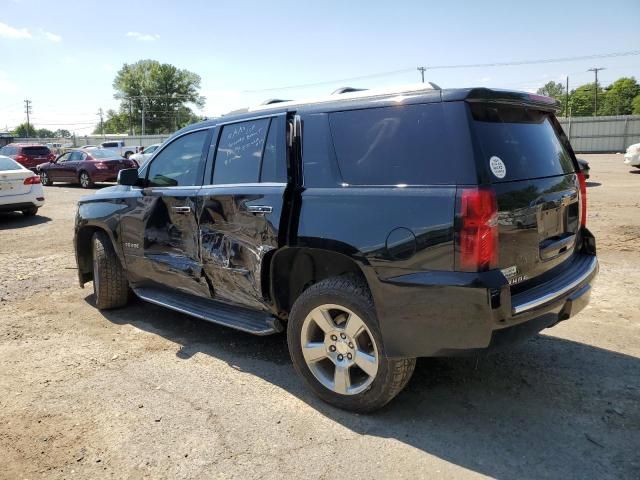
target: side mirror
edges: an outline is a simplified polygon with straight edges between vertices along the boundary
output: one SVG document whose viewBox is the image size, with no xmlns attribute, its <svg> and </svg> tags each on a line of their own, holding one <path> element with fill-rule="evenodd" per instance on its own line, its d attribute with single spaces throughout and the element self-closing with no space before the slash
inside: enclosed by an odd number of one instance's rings
<svg viewBox="0 0 640 480">
<path fill-rule="evenodd" d="M 134 186 L 139 184 L 138 168 L 129 168 L 118 171 L 117 182 L 119 185 Z"/>
</svg>

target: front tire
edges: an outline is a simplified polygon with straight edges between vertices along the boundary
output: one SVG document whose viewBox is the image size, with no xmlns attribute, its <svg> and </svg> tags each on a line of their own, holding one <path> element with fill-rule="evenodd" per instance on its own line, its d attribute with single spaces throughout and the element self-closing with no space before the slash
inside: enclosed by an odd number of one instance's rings
<svg viewBox="0 0 640 480">
<path fill-rule="evenodd" d="M 395 397 L 407 384 L 415 368 L 415 359 L 390 359 L 385 357 L 373 302 L 368 287 L 360 280 L 349 277 L 334 277 L 322 281 L 310 287 L 296 300 L 290 314 L 288 325 L 288 342 L 290 354 L 296 371 L 302 376 L 310 388 L 323 400 L 342 409 L 365 413 L 379 409 Z"/>
<path fill-rule="evenodd" d="M 125 273 L 116 254 L 112 244 L 108 236 L 103 232 L 97 232 L 93 235 L 92 242 L 93 264 L 93 283 L 95 304 L 98 309 L 108 309 L 121 307 L 127 304 L 128 300 L 128 284 Z"/>
<path fill-rule="evenodd" d="M 81 187 L 86 189 L 91 188 L 94 184 L 89 175 L 86 171 L 81 171 L 78 178 L 79 178 L 79 182 Z"/>
<path fill-rule="evenodd" d="M 34 206 L 23 210 L 21 211 L 23 215 L 29 217 L 34 216 L 36 215 L 38 211 L 38 207 L 36 207 Z"/>
</svg>

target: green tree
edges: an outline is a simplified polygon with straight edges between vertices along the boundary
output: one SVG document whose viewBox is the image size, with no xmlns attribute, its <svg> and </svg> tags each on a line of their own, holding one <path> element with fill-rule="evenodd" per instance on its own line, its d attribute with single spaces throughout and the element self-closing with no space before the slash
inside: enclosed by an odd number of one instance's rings
<svg viewBox="0 0 640 480">
<path fill-rule="evenodd" d="M 583 85 L 571 91 L 570 95 L 569 106 L 570 114 L 573 116 L 590 116 L 594 114 L 594 102 L 595 86 L 594 82 L 589 84 Z M 598 102 L 600 106 L 605 99 L 605 97 L 602 88 L 598 85 Z"/>
<path fill-rule="evenodd" d="M 127 117 L 127 131 L 129 126 L 128 121 L 129 115 L 135 131 L 140 132 L 143 112 L 145 119 L 145 131 L 151 133 L 167 133 L 187 125 L 197 119 L 190 106 L 204 107 L 205 99 L 199 93 L 201 82 L 200 76 L 185 69 L 179 69 L 169 64 L 163 64 L 154 60 L 141 60 L 133 64 L 124 64 L 116 76 L 112 85 L 116 91 L 115 98 L 121 101 L 119 114 Z"/>
<path fill-rule="evenodd" d="M 70 132 L 71 131 L 69 131 L 65 129 L 59 129 L 54 132 L 54 136 L 57 138 L 69 138 L 72 136 Z"/>
<path fill-rule="evenodd" d="M 110 109 L 106 113 L 106 118 L 104 122 L 104 134 L 112 134 L 127 133 L 129 128 L 129 119 L 127 114 Z M 93 134 L 101 134 L 101 126 L 99 122 L 95 128 Z"/>
<path fill-rule="evenodd" d="M 56 135 L 55 134 L 54 132 L 45 128 L 41 128 L 36 130 L 35 135 L 38 138 L 52 138 Z"/>
<path fill-rule="evenodd" d="M 26 122 L 19 125 L 13 130 L 12 134 L 16 137 L 20 138 L 33 137 L 36 135 L 36 128 L 32 125 L 27 126 Z"/>
<path fill-rule="evenodd" d="M 563 116 L 566 116 L 566 90 L 563 84 L 559 82 L 549 81 L 542 87 L 537 90 L 537 94 L 546 96 L 551 97 L 557 100 L 561 103 L 561 110 L 560 114 Z"/>
<path fill-rule="evenodd" d="M 599 107 L 599 115 L 627 115 L 632 113 L 633 109 L 632 105 L 634 98 L 640 94 L 640 86 L 634 77 L 621 77 L 605 89 L 606 93 L 603 103 L 599 102 L 602 107 Z"/>
<path fill-rule="evenodd" d="M 640 94 L 633 99 L 632 104 L 632 114 L 640 114 Z"/>
</svg>

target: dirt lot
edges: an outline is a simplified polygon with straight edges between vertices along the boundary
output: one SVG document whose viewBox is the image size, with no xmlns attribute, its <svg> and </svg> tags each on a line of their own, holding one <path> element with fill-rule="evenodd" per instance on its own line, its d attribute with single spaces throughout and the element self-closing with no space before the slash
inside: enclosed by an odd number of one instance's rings
<svg viewBox="0 0 640 480">
<path fill-rule="evenodd" d="M 101 314 L 92 305 L 91 288 L 78 289 L 71 240 L 76 200 L 86 192 L 70 186 L 46 187 L 47 202 L 37 218 L 27 219 L 18 214 L 0 214 L 0 478 L 29 478 L 428 478 L 640 478 L 640 175 L 623 165 L 621 155 L 585 155 L 592 165 L 589 224 L 597 238 L 601 268 L 590 306 L 575 318 L 506 353 L 482 358 L 421 360 L 408 389 L 383 411 L 371 416 L 352 415 L 326 406 L 304 389 L 289 360 L 284 336 L 252 337 L 137 301 L 125 309 Z"/>
</svg>

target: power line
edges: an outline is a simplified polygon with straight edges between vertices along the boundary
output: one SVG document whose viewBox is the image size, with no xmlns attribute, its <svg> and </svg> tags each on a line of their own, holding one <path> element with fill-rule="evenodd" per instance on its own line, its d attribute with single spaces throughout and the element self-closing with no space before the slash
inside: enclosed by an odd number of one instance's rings
<svg viewBox="0 0 640 480">
<path fill-rule="evenodd" d="M 483 68 L 513 66 L 555 63 L 575 61 L 640 55 L 640 50 L 632 50 L 630 51 L 616 52 L 578 56 L 541 59 L 527 60 L 520 60 L 504 62 L 481 63 L 473 64 L 431 65 L 427 69 L 432 70 L 475 68 Z M 413 68 L 406 68 L 397 70 L 375 73 L 354 77 L 311 83 L 261 89 L 249 90 L 242 91 L 245 93 L 255 93 L 264 92 L 321 86 L 344 82 L 349 82 L 354 81 L 388 76 L 415 71 Z"/>
</svg>

